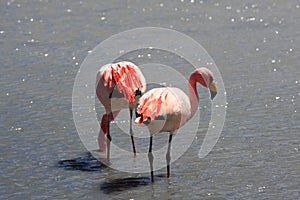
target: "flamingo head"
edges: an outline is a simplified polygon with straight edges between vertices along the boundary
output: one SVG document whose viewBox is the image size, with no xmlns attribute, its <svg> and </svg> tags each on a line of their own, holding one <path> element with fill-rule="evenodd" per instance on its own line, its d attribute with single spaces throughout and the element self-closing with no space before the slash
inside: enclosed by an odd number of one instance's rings
<svg viewBox="0 0 300 200">
<path fill-rule="evenodd" d="M 197 69 L 192 73 L 191 78 L 193 77 L 193 79 L 200 83 L 202 86 L 208 88 L 210 91 L 211 96 L 211 100 L 213 100 L 217 94 L 217 89 L 216 82 L 214 80 L 213 72 L 208 69 L 203 67 Z"/>
</svg>

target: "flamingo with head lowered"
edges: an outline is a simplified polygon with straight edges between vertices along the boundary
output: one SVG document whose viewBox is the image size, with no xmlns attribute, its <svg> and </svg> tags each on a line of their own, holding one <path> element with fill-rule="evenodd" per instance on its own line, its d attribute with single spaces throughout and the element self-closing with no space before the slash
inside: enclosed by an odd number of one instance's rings
<svg viewBox="0 0 300 200">
<path fill-rule="evenodd" d="M 145 92 L 146 86 L 145 78 L 139 68 L 134 64 L 130 62 L 125 61 L 117 63 L 108 64 L 100 68 L 97 74 L 96 81 L 96 94 L 98 98 L 103 105 L 105 109 L 106 113 L 102 117 L 101 124 L 101 128 L 98 137 L 98 142 L 99 148 L 101 152 L 107 152 L 107 161 L 110 157 L 110 144 L 111 140 L 110 129 L 110 123 L 117 116 L 121 109 L 129 108 L 130 114 L 130 133 L 134 155 L 136 155 L 136 152 L 132 128 L 132 117 L 133 109 L 136 109 L 137 102 L 143 92 Z"/>
<path fill-rule="evenodd" d="M 167 167 L 167 177 L 170 178 L 170 163 L 171 159 L 170 152 L 173 132 L 183 126 L 187 121 L 193 117 L 197 110 L 199 102 L 199 98 L 196 86 L 198 82 L 204 87 L 210 89 L 211 100 L 217 95 L 217 89 L 212 72 L 206 68 L 199 68 L 194 70 L 190 76 L 188 85 L 189 97 L 181 90 L 173 87 L 155 88 L 145 93 L 139 100 L 137 111 L 137 116 L 136 121 L 139 126 L 142 123 L 146 124 L 150 133 L 150 141 L 148 155 L 150 165 L 151 181 L 154 182 L 153 167 L 153 156 L 152 152 L 153 134 L 160 132 L 169 132 L 169 139 L 166 157 Z"/>
</svg>

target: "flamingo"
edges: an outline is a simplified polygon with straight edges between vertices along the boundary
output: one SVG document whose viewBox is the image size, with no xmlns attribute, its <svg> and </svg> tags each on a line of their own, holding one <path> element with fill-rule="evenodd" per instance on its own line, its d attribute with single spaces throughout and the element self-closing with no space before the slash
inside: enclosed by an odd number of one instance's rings
<svg viewBox="0 0 300 200">
<path fill-rule="evenodd" d="M 97 74 L 96 81 L 96 94 L 98 98 L 103 105 L 105 109 L 106 113 L 102 117 L 101 124 L 101 128 L 98 137 L 98 143 L 100 152 L 107 152 L 106 157 L 108 161 L 110 157 L 110 143 L 112 139 L 110 133 L 110 123 L 117 116 L 121 109 L 129 108 L 130 118 L 130 133 L 134 156 L 136 155 L 136 152 L 132 128 L 132 117 L 133 109 L 136 108 L 137 102 L 142 93 L 145 92 L 146 86 L 145 79 L 140 69 L 134 64 L 130 62 L 126 61 L 116 63 L 108 64 L 101 67 Z"/>
<path fill-rule="evenodd" d="M 207 68 L 199 68 L 194 70 L 190 76 L 188 86 L 189 98 L 184 92 L 178 88 L 171 87 L 155 88 L 145 93 L 139 100 L 139 101 L 136 113 L 137 117 L 135 121 L 139 125 L 143 123 L 146 125 L 150 133 L 150 141 L 148 154 L 148 158 L 150 165 L 151 181 L 154 182 L 153 167 L 153 156 L 152 152 L 153 134 L 160 132 L 169 132 L 169 136 L 168 147 L 166 156 L 167 168 L 167 177 L 170 178 L 170 162 L 171 158 L 170 153 L 173 132 L 181 127 L 190 119 L 195 115 L 199 102 L 199 97 L 197 91 L 196 84 L 199 83 L 204 87 L 210 89 L 211 100 L 217 95 L 217 88 L 213 77 L 213 73 Z"/>
</svg>

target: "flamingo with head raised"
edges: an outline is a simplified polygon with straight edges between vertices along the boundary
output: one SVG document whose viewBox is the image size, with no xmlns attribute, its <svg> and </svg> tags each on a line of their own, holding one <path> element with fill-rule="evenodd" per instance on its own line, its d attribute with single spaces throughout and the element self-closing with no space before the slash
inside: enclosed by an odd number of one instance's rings
<svg viewBox="0 0 300 200">
<path fill-rule="evenodd" d="M 153 156 L 152 152 L 153 134 L 160 132 L 169 132 L 169 142 L 166 156 L 167 168 L 167 176 L 169 179 L 170 173 L 170 165 L 171 157 L 170 152 L 173 132 L 181 127 L 190 119 L 195 115 L 199 102 L 199 98 L 196 86 L 197 82 L 206 88 L 209 88 L 212 100 L 217 95 L 217 88 L 214 79 L 213 74 L 208 68 L 199 68 L 194 70 L 190 76 L 188 85 L 189 97 L 181 90 L 173 87 L 155 88 L 147 92 L 139 99 L 139 103 L 137 109 L 137 116 L 136 120 L 137 124 L 145 123 L 150 131 L 150 141 L 148 155 L 150 166 L 151 180 L 154 181 L 153 168 Z"/>
<path fill-rule="evenodd" d="M 108 64 L 100 68 L 97 74 L 96 81 L 96 94 L 98 98 L 105 108 L 106 112 L 102 117 L 101 124 L 101 128 L 98 137 L 98 143 L 100 151 L 107 152 L 107 161 L 110 157 L 110 144 L 111 140 L 110 129 L 110 123 L 117 116 L 121 109 L 129 108 L 130 114 L 130 133 L 134 155 L 136 155 L 136 152 L 132 128 L 132 117 L 133 109 L 136 109 L 137 102 L 143 92 L 145 92 L 146 86 L 146 82 L 144 77 L 140 69 L 134 64 L 130 62 L 125 61 L 117 63 Z"/>
</svg>

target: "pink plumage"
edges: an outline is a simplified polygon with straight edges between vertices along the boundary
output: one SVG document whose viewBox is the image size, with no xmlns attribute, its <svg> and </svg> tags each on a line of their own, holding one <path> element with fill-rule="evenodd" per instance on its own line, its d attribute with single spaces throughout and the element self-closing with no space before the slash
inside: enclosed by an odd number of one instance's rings
<svg viewBox="0 0 300 200">
<path fill-rule="evenodd" d="M 107 113 L 103 115 L 101 122 L 101 127 L 100 132 L 98 138 L 99 149 L 103 152 L 107 151 L 107 159 L 109 159 L 110 133 L 110 122 L 117 116 L 121 109 L 129 108 L 130 112 L 130 134 L 131 136 L 134 154 L 136 153 L 134 144 L 132 128 L 132 111 L 136 106 L 137 101 L 141 94 L 145 91 L 146 87 L 145 79 L 142 73 L 138 67 L 134 64 L 130 62 L 126 61 L 116 63 L 108 64 L 104 66 L 98 71 L 96 79 L 96 93 L 98 98 L 103 105 Z M 122 95 L 114 96 L 113 93 L 118 93 Z"/>
<path fill-rule="evenodd" d="M 137 120 L 138 125 L 139 125 L 143 122 L 149 118 L 152 120 L 154 120 L 156 116 L 160 113 L 161 109 L 161 105 L 166 101 L 168 94 L 167 90 L 163 90 L 158 94 L 152 93 L 148 93 L 149 95 L 144 95 L 140 102 L 140 105 L 137 111 L 137 112 L 141 114 L 140 118 L 137 118 L 140 120 Z"/>
<path fill-rule="evenodd" d="M 172 138 L 173 133 L 178 129 L 184 125 L 195 113 L 197 109 L 199 102 L 199 98 L 196 86 L 198 82 L 204 87 L 209 88 L 211 95 L 211 100 L 215 97 L 217 90 L 215 83 L 213 79 L 213 73 L 209 69 L 205 68 L 198 68 L 190 75 L 188 87 L 189 93 L 189 97 L 181 90 L 177 88 L 171 87 L 159 88 L 155 88 L 145 93 L 140 99 L 138 105 L 137 114 L 138 116 L 136 120 L 137 124 L 141 124 L 142 123 L 146 124 L 150 132 L 150 140 L 148 158 L 149 158 L 151 175 L 151 180 L 154 181 L 153 170 L 152 140 L 153 134 L 161 132 L 170 132 L 167 156 L 166 155 L 167 165 L 167 178 L 170 174 L 170 149 Z"/>
<path fill-rule="evenodd" d="M 144 77 L 141 76 L 141 73 L 139 69 L 133 63 L 125 62 L 118 62 L 120 63 L 111 64 L 104 66 L 104 69 L 99 71 L 100 72 L 98 80 L 104 80 L 104 86 L 110 89 L 111 90 L 115 87 L 118 91 L 118 92 L 122 93 L 127 100 L 131 103 L 135 102 L 134 101 L 135 92 L 137 89 L 142 90 L 145 88 L 145 81 Z"/>
</svg>

